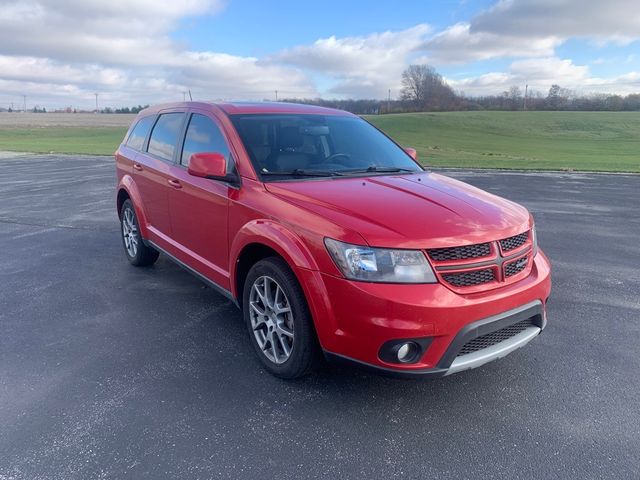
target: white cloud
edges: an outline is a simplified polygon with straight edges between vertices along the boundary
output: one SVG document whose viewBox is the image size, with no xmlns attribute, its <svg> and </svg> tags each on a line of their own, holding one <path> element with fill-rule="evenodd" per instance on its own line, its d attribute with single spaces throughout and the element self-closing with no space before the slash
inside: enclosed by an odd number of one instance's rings
<svg viewBox="0 0 640 480">
<path fill-rule="evenodd" d="M 78 66 L 72 66 L 68 64 L 61 64 L 45 58 L 0 55 L 0 74 L 3 79 L 37 83 L 45 81 L 55 85 L 66 85 L 70 83 L 80 86 L 84 85 L 99 86 L 107 88 L 125 86 L 128 77 L 122 69 L 104 68 L 94 64 L 85 64 Z"/>
<path fill-rule="evenodd" d="M 3 83 L 3 99 L 29 94 L 33 102 L 61 107 L 71 104 L 90 106 L 94 91 L 100 92 L 103 105 L 117 105 L 181 99 L 184 91 L 191 88 L 195 98 L 218 99 L 240 98 L 249 99 L 273 98 L 275 88 L 296 95 L 316 96 L 317 92 L 311 79 L 296 69 L 265 62 L 253 57 L 243 57 L 214 52 L 187 52 L 168 36 L 181 19 L 188 16 L 214 14 L 223 7 L 221 0 L 186 0 L 179 2 L 160 2 L 149 0 L 28 0 L 5 2 L 0 11 L 0 79 Z"/>
<path fill-rule="evenodd" d="M 456 89 L 462 91 L 469 95 L 495 95 L 507 90 L 512 86 L 520 86 L 523 90 L 526 83 L 530 89 L 546 93 L 552 84 L 558 84 L 582 94 L 615 92 L 620 93 L 632 93 L 640 91 L 640 73 L 634 72 L 619 76 L 608 78 L 600 78 L 592 77 L 588 66 L 574 64 L 571 60 L 553 57 L 519 60 L 512 63 L 507 72 L 493 72 L 477 76 L 460 79 L 449 79 L 449 83 Z"/>
<path fill-rule="evenodd" d="M 474 17 L 471 22 L 471 34 L 488 33 L 509 36 L 540 38 L 558 36 L 563 38 L 580 37 L 603 41 L 613 41 L 619 43 L 627 43 L 640 37 L 640 10 L 638 0 L 608 0 L 604 2 L 593 0 L 500 0 L 494 7 Z"/>
<path fill-rule="evenodd" d="M 604 3 L 592 0 L 499 0 L 493 7 L 473 17 L 470 21 L 453 25 L 424 42 L 420 48 L 425 51 L 429 60 L 435 64 L 459 63 L 505 57 L 537 57 L 554 55 L 555 49 L 569 38 L 583 38 L 599 43 L 614 42 L 618 44 L 627 44 L 640 38 L 640 6 L 637 0 L 609 0 Z"/>
<path fill-rule="evenodd" d="M 637 0 L 610 0 L 606 3 L 574 0 L 503 0 L 464 23 L 457 23 L 434 34 L 428 25 L 421 23 L 412 28 L 346 37 L 327 36 L 307 45 L 294 46 L 263 57 L 232 55 L 223 52 L 190 50 L 172 38 L 171 34 L 185 18 L 218 14 L 228 0 L 184 0 L 180 2 L 160 2 L 154 0 L 0 0 L 0 102 L 5 105 L 29 94 L 29 103 L 60 107 L 70 105 L 92 107 L 94 91 L 100 93 L 101 104 L 115 106 L 182 99 L 182 93 L 190 88 L 197 99 L 254 99 L 273 98 L 276 89 L 281 97 L 341 96 L 386 98 L 389 88 L 395 97 L 399 93 L 401 72 L 408 64 L 426 62 L 439 68 L 446 65 L 500 58 L 512 58 L 509 69 L 451 81 L 452 86 L 473 94 L 498 93 L 512 85 L 529 83 L 543 90 L 554 82 L 570 88 L 620 92 L 639 91 L 638 74 L 634 72 L 610 78 L 593 78 L 587 66 L 574 64 L 570 59 L 557 59 L 556 48 L 569 38 L 579 37 L 598 42 L 627 42 L 640 38 L 640 11 Z M 602 59 L 592 61 L 591 65 L 635 63 L 636 57 L 625 52 L 620 60 Z"/>
<path fill-rule="evenodd" d="M 427 52 L 426 60 L 433 64 L 438 65 L 484 60 L 499 57 L 535 57 L 553 55 L 555 48 L 564 41 L 556 36 L 552 36 L 537 38 L 522 37 L 514 35 L 502 35 L 486 32 L 472 33 L 468 23 L 458 23 L 437 34 L 420 45 L 419 49 Z"/>
<path fill-rule="evenodd" d="M 318 40 L 310 45 L 299 46 L 285 50 L 274 56 L 273 60 L 327 75 L 333 76 L 334 81 L 329 93 L 360 97 L 385 97 L 389 88 L 398 91 L 402 71 L 406 66 L 411 54 L 422 41 L 430 29 L 428 25 L 421 24 L 412 28 L 396 32 L 387 31 L 366 36 L 338 38 L 334 36 Z"/>
</svg>

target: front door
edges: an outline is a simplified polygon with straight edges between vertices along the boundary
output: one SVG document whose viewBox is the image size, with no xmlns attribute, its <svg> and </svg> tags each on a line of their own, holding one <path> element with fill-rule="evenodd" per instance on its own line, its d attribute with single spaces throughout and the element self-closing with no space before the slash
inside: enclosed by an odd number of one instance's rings
<svg viewBox="0 0 640 480">
<path fill-rule="evenodd" d="M 228 232 L 228 217 L 229 193 L 232 187 L 223 182 L 189 175 L 187 170 L 190 156 L 194 153 L 205 152 L 215 152 L 223 154 L 231 165 L 231 156 L 228 144 L 217 121 L 205 113 L 194 112 L 190 117 L 185 136 L 184 144 L 177 163 L 171 169 L 171 177 L 176 182 L 169 195 L 172 231 L 172 236 L 181 252 L 179 259 L 229 291 Z"/>
</svg>

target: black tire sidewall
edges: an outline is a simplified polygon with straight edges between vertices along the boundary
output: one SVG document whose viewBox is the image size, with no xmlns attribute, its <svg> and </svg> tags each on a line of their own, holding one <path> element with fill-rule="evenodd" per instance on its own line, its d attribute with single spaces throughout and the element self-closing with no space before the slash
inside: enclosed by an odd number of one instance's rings
<svg viewBox="0 0 640 480">
<path fill-rule="evenodd" d="M 273 374 L 281 378 L 293 379 L 303 376 L 312 370 L 317 356 L 317 343 L 315 331 L 304 293 L 294 274 L 286 263 L 278 257 L 270 257 L 256 263 L 250 270 L 244 283 L 243 296 L 243 314 L 252 345 L 262 364 Z M 251 289 L 256 279 L 265 275 L 272 277 L 283 289 L 293 313 L 294 325 L 294 339 L 293 348 L 290 356 L 283 364 L 276 364 L 270 361 L 261 350 L 254 335 L 251 324 L 249 301 Z"/>
</svg>

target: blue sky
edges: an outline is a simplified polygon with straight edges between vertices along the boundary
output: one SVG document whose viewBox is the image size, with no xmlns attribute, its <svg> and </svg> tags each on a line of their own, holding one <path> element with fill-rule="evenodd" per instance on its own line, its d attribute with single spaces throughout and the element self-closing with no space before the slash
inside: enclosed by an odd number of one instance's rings
<svg viewBox="0 0 640 480">
<path fill-rule="evenodd" d="M 320 2 L 306 2 L 298 0 L 230 0 L 219 14 L 185 19 L 172 35 L 174 39 L 184 41 L 193 49 L 222 51 L 238 55 L 253 55 L 260 56 L 296 45 L 313 43 L 317 39 L 334 35 L 338 37 L 364 36 L 376 32 L 405 30 L 419 23 L 427 23 L 438 29 L 444 29 L 449 25 L 468 19 L 476 12 L 491 5 L 493 1 L 471 1 L 447 0 L 430 2 L 425 0 L 400 0 L 394 8 L 393 2 L 364 0 L 324 0 Z"/>
<path fill-rule="evenodd" d="M 545 94 L 553 82 L 582 94 L 609 92 L 626 94 L 640 91 L 640 9 L 636 0 L 399 0 L 395 2 L 354 0 L 311 2 L 284 0 L 184 0 L 174 3 L 151 0 L 3 0 L 0 12 L 0 105 L 18 101 L 27 94 L 31 103 L 52 107 L 90 106 L 97 91 L 104 105 L 114 106 L 182 99 L 185 90 L 202 99 L 272 99 L 278 89 L 280 97 L 383 98 L 391 88 L 393 98 L 399 96 L 401 71 L 411 63 L 427 63 L 435 67 L 455 89 L 470 95 L 498 94 L 514 85 Z"/>
</svg>

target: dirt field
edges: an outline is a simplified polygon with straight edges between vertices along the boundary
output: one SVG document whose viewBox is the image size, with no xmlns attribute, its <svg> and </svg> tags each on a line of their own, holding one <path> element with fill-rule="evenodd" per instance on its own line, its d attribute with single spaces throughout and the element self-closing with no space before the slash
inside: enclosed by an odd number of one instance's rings
<svg viewBox="0 0 640 480">
<path fill-rule="evenodd" d="M 0 112 L 0 129 L 19 128 L 60 127 L 128 127 L 133 119 L 135 118 L 135 114 L 103 114 L 81 113 L 14 113 Z"/>
</svg>

